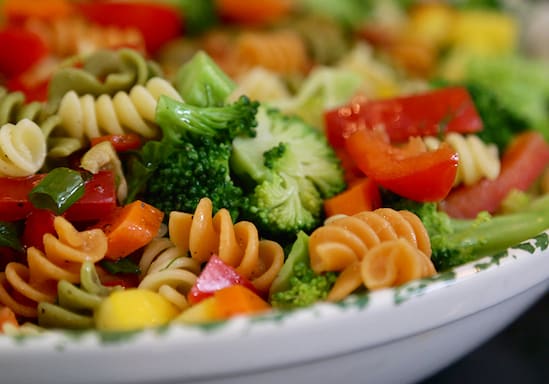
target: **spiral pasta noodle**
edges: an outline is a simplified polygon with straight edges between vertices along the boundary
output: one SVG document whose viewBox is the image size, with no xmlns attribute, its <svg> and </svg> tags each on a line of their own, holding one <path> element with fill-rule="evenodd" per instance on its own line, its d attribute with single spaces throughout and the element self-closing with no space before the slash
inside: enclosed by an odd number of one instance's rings
<svg viewBox="0 0 549 384">
<path fill-rule="evenodd" d="M 223 69 L 230 75 L 236 77 L 255 67 L 261 67 L 282 75 L 295 75 L 307 73 L 311 66 L 311 62 L 307 50 L 307 46 L 302 38 L 297 32 L 289 30 L 257 31 L 247 30 L 230 39 L 231 50 L 217 55 L 212 51 L 212 55 Z"/>
<path fill-rule="evenodd" d="M 22 92 L 17 91 L 15 92 L 8 92 L 4 87 L 0 87 L 0 126 L 9 123 L 15 123 L 26 118 L 38 123 L 43 120 L 43 103 L 37 102 L 26 103 L 25 96 Z"/>
<path fill-rule="evenodd" d="M 388 250 L 387 246 L 377 249 L 383 244 L 392 244 L 395 248 L 404 249 L 400 254 L 410 250 L 404 248 L 400 242 L 393 243 L 397 240 L 403 240 L 417 253 L 421 256 L 405 258 L 397 255 L 392 259 L 380 261 L 393 265 L 393 270 L 398 270 L 399 276 L 408 276 L 414 274 L 400 271 L 400 266 L 405 265 L 404 269 L 418 268 L 422 270 L 435 271 L 430 260 L 431 249 L 429 236 L 423 224 L 417 216 L 408 211 L 397 211 L 390 208 L 380 208 L 373 211 L 366 211 L 350 216 L 345 216 L 328 221 L 325 225 L 316 229 L 311 235 L 309 241 L 309 254 L 312 269 L 317 273 L 322 273 L 328 271 L 342 271 L 328 296 L 328 300 L 338 300 L 346 296 L 361 285 L 371 286 L 371 278 L 365 279 L 364 276 L 376 276 L 374 269 L 379 269 L 379 263 L 370 263 L 371 258 L 377 261 L 381 258 L 373 258 L 384 249 Z M 420 267 L 413 266 L 411 261 L 407 266 L 403 261 L 413 259 Z M 393 283 L 400 283 L 397 278 Z M 425 263 L 432 268 L 424 267 Z"/>
<path fill-rule="evenodd" d="M 78 286 L 65 280 L 60 280 L 57 285 L 57 298 L 56 303 L 42 302 L 38 303 L 38 324 L 43 327 L 50 328 L 79 329 L 86 329 L 93 328 L 95 323 L 93 316 L 94 311 L 109 294 L 113 291 L 121 288 L 116 286 L 114 287 L 107 287 L 101 284 L 94 264 L 90 261 L 85 261 L 82 265 L 80 271 L 80 283 Z"/>
<path fill-rule="evenodd" d="M 51 77 L 48 88 L 47 110 L 51 115 L 58 109 L 60 100 L 70 91 L 74 91 L 79 96 L 90 94 L 95 97 L 105 94 L 113 95 L 120 91 L 129 91 L 134 85 L 143 85 L 150 79 L 154 77 L 161 77 L 162 71 L 158 64 L 145 58 L 141 53 L 133 49 L 124 48 L 113 50 L 104 49 L 96 51 L 90 54 L 74 55 L 55 70 Z"/>
<path fill-rule="evenodd" d="M 39 126 L 35 123 L 28 119 L 24 119 L 15 124 L 4 124 L 0 129 L 0 176 L 17 177 L 29 176 L 35 174 L 44 165 L 47 149 L 46 139 L 43 134 Z"/>
<path fill-rule="evenodd" d="M 62 99 L 57 113 L 61 118 L 60 126 L 67 136 L 79 139 L 89 139 L 107 134 L 123 134 L 129 132 L 134 132 L 146 138 L 155 138 L 159 132 L 158 128 L 154 123 L 157 101 L 161 95 L 166 95 L 180 101 L 181 98 L 175 89 L 168 81 L 156 76 L 144 85 L 135 85 L 129 92 L 119 91 L 113 97 L 104 94 L 96 98 L 89 94 L 82 96 L 73 91 L 69 91 Z"/>
<path fill-rule="evenodd" d="M 213 217 L 212 212 L 212 202 L 207 198 L 202 198 L 198 204 L 194 213 L 171 212 L 169 222 L 169 230 L 173 237 L 173 241 L 183 254 L 190 253 L 191 257 L 201 263 L 207 261 L 214 254 L 218 255 L 224 262 L 233 267 L 243 276 L 251 280 L 252 284 L 261 292 L 268 292 L 272 282 L 282 267 L 284 260 L 284 253 L 282 247 L 276 242 L 264 239 L 260 240 L 257 229 L 253 223 L 246 221 L 241 221 L 233 224 L 230 214 L 227 209 L 220 209 Z"/>
<path fill-rule="evenodd" d="M 17 314 L 29 318 L 37 318 L 37 304 L 41 302 L 54 302 L 57 294 L 57 281 L 64 280 L 73 283 L 80 283 L 80 269 L 83 263 L 87 261 L 94 263 L 102 259 L 107 251 L 107 237 L 99 228 L 80 232 L 69 222 L 64 218 L 59 216 L 54 219 L 54 227 L 58 237 L 51 234 L 45 234 L 43 238 L 44 252 L 34 247 L 29 248 L 26 255 L 27 259 L 26 264 L 18 262 L 10 262 L 0 276 L 0 302 L 9 307 Z"/>
<path fill-rule="evenodd" d="M 468 135 L 464 135 L 454 132 L 450 132 L 442 139 L 447 143 L 458 153 L 459 159 L 455 185 L 462 183 L 466 185 L 472 185 L 485 178 L 491 180 L 495 179 L 499 175 L 500 169 L 500 161 L 497 146 L 493 144 L 486 144 L 477 136 L 472 134 Z M 427 137 L 423 139 L 426 145 L 427 149 L 432 150 L 438 148 L 441 142 L 440 140 L 434 137 Z"/>
<path fill-rule="evenodd" d="M 128 47 L 138 50 L 140 52 L 145 52 L 145 46 L 143 36 L 137 29 L 129 28 L 124 29 L 110 26 L 102 26 L 90 23 L 80 18 L 57 18 L 52 20 L 30 19 L 25 22 L 25 28 L 34 32 L 42 38 L 52 54 L 62 57 L 67 57 L 77 54 L 90 53 L 100 49 L 104 49 Z"/>
<path fill-rule="evenodd" d="M 189 305 L 186 298 L 186 295 L 196 280 L 197 276 L 200 272 L 200 265 L 197 261 L 181 251 L 169 238 L 162 237 L 155 239 L 146 246 L 140 259 L 139 265 L 141 272 L 140 282 L 137 288 L 148 289 L 157 292 L 181 310 L 186 309 Z"/>
</svg>

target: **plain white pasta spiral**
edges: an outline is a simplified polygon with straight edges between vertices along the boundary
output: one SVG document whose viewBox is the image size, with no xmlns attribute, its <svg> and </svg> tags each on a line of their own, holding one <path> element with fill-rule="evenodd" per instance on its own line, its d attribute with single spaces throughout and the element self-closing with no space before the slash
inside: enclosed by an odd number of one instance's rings
<svg viewBox="0 0 549 384">
<path fill-rule="evenodd" d="M 455 185 L 462 183 L 466 185 L 472 185 L 484 178 L 492 180 L 496 178 L 500 172 L 500 161 L 497 146 L 485 143 L 477 135 L 464 135 L 452 132 L 445 136 L 444 141 L 450 145 L 459 155 L 459 159 L 458 168 L 456 176 Z M 434 137 L 427 137 L 423 139 L 427 148 L 431 150 L 438 148 L 440 144 L 440 140 Z"/>
<path fill-rule="evenodd" d="M 146 247 L 140 260 L 139 265 L 141 272 L 139 287 L 157 292 L 177 307 L 182 310 L 188 307 L 186 295 L 196 280 L 197 276 L 200 272 L 200 265 L 197 261 L 186 255 L 182 255 L 180 251 L 169 238 L 156 238 L 150 243 Z"/>
<path fill-rule="evenodd" d="M 31 176 L 41 169 L 45 161 L 47 150 L 46 139 L 40 127 L 35 123 L 28 119 L 24 119 L 15 124 L 7 123 L 0 128 L 0 176 L 17 177 Z"/>
<path fill-rule="evenodd" d="M 167 80 L 157 77 L 153 77 L 144 85 L 135 85 L 129 92 L 119 91 L 113 96 L 104 94 L 96 98 L 91 95 L 78 96 L 76 92 L 70 91 L 63 96 L 59 107 L 58 114 L 61 118 L 61 127 L 68 136 L 80 139 L 89 139 L 108 134 L 122 134 L 131 132 L 136 133 L 146 138 L 153 138 L 159 134 L 158 128 L 154 122 L 156 106 L 161 95 L 165 95 L 177 100 L 183 100 L 175 89 Z"/>
</svg>

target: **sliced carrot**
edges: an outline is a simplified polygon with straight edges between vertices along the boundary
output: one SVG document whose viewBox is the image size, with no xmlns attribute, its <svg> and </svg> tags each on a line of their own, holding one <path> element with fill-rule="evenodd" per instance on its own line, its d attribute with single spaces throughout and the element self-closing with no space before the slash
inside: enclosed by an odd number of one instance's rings
<svg viewBox="0 0 549 384">
<path fill-rule="evenodd" d="M 236 315 L 242 315 L 259 313 L 270 309 L 270 305 L 259 296 L 243 285 L 232 285 L 230 286 L 219 290 L 214 293 L 214 297 L 217 304 L 218 312 L 222 318 L 229 318 Z"/>
<path fill-rule="evenodd" d="M 216 6 L 221 17 L 226 20 L 231 22 L 257 25 L 269 23 L 279 20 L 288 15 L 293 9 L 293 0 L 264 0 L 260 1 L 238 0 L 216 0 Z"/>
<path fill-rule="evenodd" d="M 352 215 L 364 211 L 370 211 L 380 207 L 381 205 L 381 197 L 377 184 L 367 177 L 364 177 L 359 180 L 355 181 L 349 188 L 339 194 L 332 197 L 324 201 L 324 210 L 327 217 L 339 214 Z"/>
<path fill-rule="evenodd" d="M 95 227 L 100 228 L 104 231 L 108 239 L 108 248 L 106 258 L 115 260 L 129 255 L 133 252 L 149 243 L 158 233 L 164 216 L 163 212 L 156 208 L 144 202 L 137 200 L 123 207 L 117 208 L 113 214 L 99 222 Z"/>
<path fill-rule="evenodd" d="M 52 19 L 66 17 L 73 12 L 73 7 L 69 1 L 65 0 L 50 0 L 46 1 L 42 0 L 5 0 L 3 3 L 3 9 L 7 22 L 18 22 L 23 21 L 29 18 Z"/>
<path fill-rule="evenodd" d="M 18 327 L 18 322 L 16 318 L 15 314 L 10 308 L 6 307 L 1 307 L 0 310 L 0 333 L 3 333 L 3 329 L 6 324 L 10 324 L 16 327 Z"/>
</svg>

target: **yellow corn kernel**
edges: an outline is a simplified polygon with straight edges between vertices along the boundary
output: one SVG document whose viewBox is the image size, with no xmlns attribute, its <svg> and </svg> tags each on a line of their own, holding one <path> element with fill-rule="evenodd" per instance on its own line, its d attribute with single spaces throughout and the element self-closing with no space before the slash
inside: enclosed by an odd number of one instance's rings
<svg viewBox="0 0 549 384">
<path fill-rule="evenodd" d="M 95 314 L 96 327 L 100 330 L 114 330 L 118 331 L 133 330 L 163 325 L 169 322 L 178 314 L 178 310 L 167 300 L 162 296 L 155 292 L 143 289 L 126 289 L 128 290 L 115 291 L 101 303 Z"/>
</svg>

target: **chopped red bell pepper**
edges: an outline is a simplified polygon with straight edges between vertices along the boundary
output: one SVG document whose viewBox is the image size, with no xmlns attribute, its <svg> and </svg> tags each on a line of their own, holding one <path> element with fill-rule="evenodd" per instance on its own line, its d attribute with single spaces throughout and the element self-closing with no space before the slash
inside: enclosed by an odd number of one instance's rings
<svg viewBox="0 0 549 384">
<path fill-rule="evenodd" d="M 110 141 L 116 152 L 122 152 L 126 151 L 140 148 L 142 144 L 141 138 L 138 134 L 129 133 L 127 134 L 114 134 L 96 137 L 90 140 L 92 146 L 104 141 Z"/>
<path fill-rule="evenodd" d="M 467 90 L 463 87 L 449 87 L 407 96 L 403 96 L 389 99 L 354 101 L 345 106 L 326 111 L 324 115 L 327 136 L 330 143 L 337 148 L 344 146 L 345 139 L 358 130 L 379 128 L 383 127 L 392 142 L 405 142 L 409 137 L 420 136 L 437 135 L 442 132 L 474 133 L 482 129 L 483 123 Z"/>
<path fill-rule="evenodd" d="M 549 164 L 549 145 L 539 132 L 529 131 L 515 137 L 503 155 L 501 162 L 501 168 L 499 176 L 493 180 L 484 179 L 475 184 L 468 186 L 461 186 L 453 190 L 440 205 L 441 209 L 453 217 L 460 218 L 475 218 L 482 210 L 491 213 L 495 213 L 507 195 L 514 189 L 525 191 L 538 179 Z"/>
<path fill-rule="evenodd" d="M 55 234 L 54 221 L 56 216 L 52 211 L 44 209 L 35 209 L 31 211 L 26 220 L 22 237 L 22 242 L 25 248 L 35 247 L 44 252 L 43 236 L 47 233 Z"/>
<path fill-rule="evenodd" d="M 251 290 L 257 294 L 257 290 L 249 280 L 240 274 L 231 266 L 227 264 L 217 255 L 212 255 L 198 277 L 188 294 L 188 299 L 191 304 L 195 304 L 211 296 L 217 291 L 228 286 L 240 284 Z"/>
<path fill-rule="evenodd" d="M 77 5 L 82 13 L 88 20 L 101 25 L 114 26 L 122 28 L 134 28 L 140 31 L 143 36 L 148 53 L 154 54 L 163 44 L 181 35 L 183 28 L 183 21 L 182 16 L 175 7 L 165 4 L 159 4 L 151 2 L 127 1 L 99 2 L 91 1 L 86 2 L 81 2 Z"/>
<path fill-rule="evenodd" d="M 115 176 L 112 171 L 100 171 L 85 183 L 85 191 L 83 197 L 76 202 L 64 213 L 64 217 L 70 221 L 91 221 L 101 219 L 114 211 L 117 206 Z"/>
<path fill-rule="evenodd" d="M 115 180 L 113 172 L 107 171 L 101 171 L 86 182 L 84 196 L 72 205 L 63 215 L 70 221 L 90 221 L 100 219 L 114 210 L 116 206 L 116 193 Z M 45 176 L 45 174 L 38 174 L 29 177 L 21 178 L 0 178 L 0 221 L 5 221 L 10 222 L 24 219 L 35 209 L 30 202 L 28 198 L 29 193 Z"/>
<path fill-rule="evenodd" d="M 48 49 L 45 43 L 39 35 L 22 27 L 12 26 L 7 26 L 0 30 L 0 72 L 4 77 L 9 78 L 19 75 L 31 68 L 35 64 L 37 63 L 48 54 Z"/>
<path fill-rule="evenodd" d="M 413 141 L 402 147 L 397 147 L 390 144 L 384 132 L 375 130 L 361 130 L 352 134 L 346 141 L 346 147 L 351 157 L 359 168 L 363 171 L 365 175 L 381 186 L 402 196 L 417 201 L 438 201 L 446 197 L 451 189 L 456 176 L 458 161 L 458 155 L 450 146 L 444 143 L 436 151 L 428 151 L 417 147 Z"/>
</svg>

